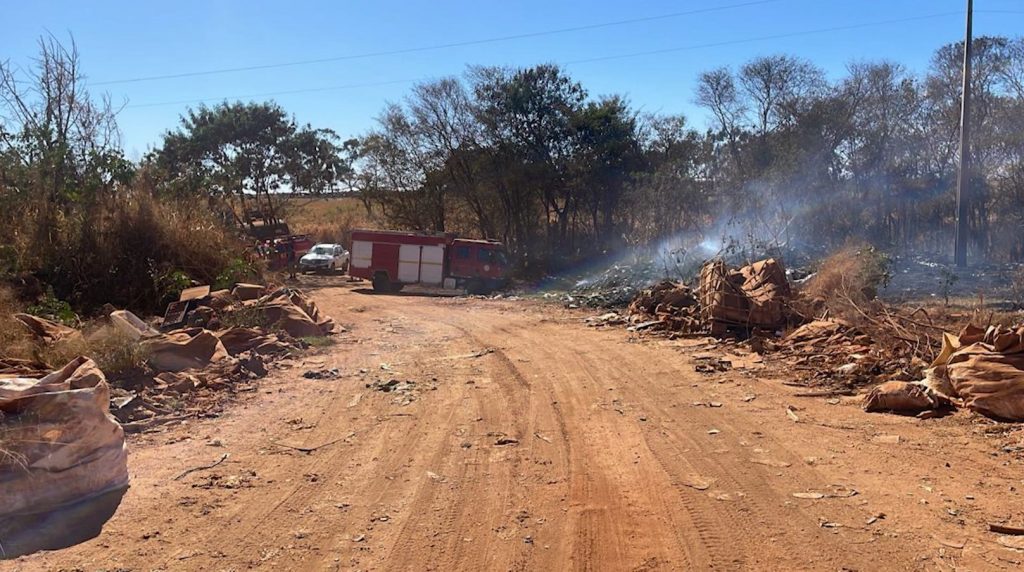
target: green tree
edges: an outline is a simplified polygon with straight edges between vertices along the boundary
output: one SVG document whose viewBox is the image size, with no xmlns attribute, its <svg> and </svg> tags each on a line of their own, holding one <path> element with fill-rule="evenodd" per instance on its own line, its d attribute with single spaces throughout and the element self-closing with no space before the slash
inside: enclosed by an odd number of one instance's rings
<svg viewBox="0 0 1024 572">
<path fill-rule="evenodd" d="M 270 223 L 280 222 L 284 191 L 318 194 L 334 191 L 350 176 L 351 165 L 343 159 L 336 134 L 330 130 L 299 126 L 276 103 L 225 103 L 191 110 L 183 117 L 179 128 L 164 135 L 163 145 L 148 158 L 163 173 L 165 189 L 180 194 L 210 194 L 227 202 L 238 223 L 251 226 L 257 218 Z"/>
</svg>

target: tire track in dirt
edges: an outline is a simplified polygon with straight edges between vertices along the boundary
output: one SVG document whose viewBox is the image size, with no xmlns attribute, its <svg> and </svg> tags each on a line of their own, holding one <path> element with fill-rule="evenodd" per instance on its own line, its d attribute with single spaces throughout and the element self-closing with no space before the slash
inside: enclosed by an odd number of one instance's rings
<svg viewBox="0 0 1024 572">
<path fill-rule="evenodd" d="M 621 444 L 621 414 L 614 418 L 612 411 L 595 409 L 595 403 L 603 400 L 608 392 L 607 385 L 619 385 L 624 380 L 603 378 L 599 380 L 592 370 L 591 364 L 574 359 L 571 343 L 560 345 L 538 342 L 554 338 L 538 334 L 523 340 L 538 363 L 558 365 L 558 376 L 551 382 L 558 392 L 560 403 L 565 400 L 571 408 L 564 417 L 577 423 L 570 433 L 587 437 L 577 463 L 582 486 L 574 492 L 584 505 L 578 532 L 583 547 L 575 552 L 576 569 L 589 569 L 594 563 L 611 564 L 621 567 L 632 567 L 653 560 L 686 569 L 700 569 L 707 561 L 705 555 L 706 547 L 698 543 L 679 543 L 664 537 L 665 527 L 651 526 L 647 521 L 658 512 L 661 499 L 646 496 L 657 491 L 662 483 L 643 466 L 630 479 L 622 474 L 623 467 L 628 465 L 628 451 L 616 446 Z M 643 530 L 643 536 L 657 539 L 655 544 L 622 542 L 631 539 L 623 534 L 623 529 L 634 531 Z M 672 530 L 688 530 L 692 528 L 692 522 L 677 518 L 672 523 Z M 635 496 L 639 488 L 642 498 L 623 505 L 622 500 Z M 599 510 L 593 506 L 595 498 L 606 504 Z M 647 486 L 636 487 L 637 479 L 647 482 Z"/>
<path fill-rule="evenodd" d="M 583 413 L 588 409 L 587 396 L 598 399 L 603 389 L 593 372 L 601 372 L 601 383 L 614 386 L 651 416 L 666 419 L 683 418 L 668 427 L 645 422 L 639 435 L 663 480 L 656 475 L 638 479 L 656 488 L 667 483 L 662 494 L 671 490 L 682 511 L 667 502 L 663 508 L 671 530 L 675 531 L 676 552 L 654 557 L 653 561 L 686 568 L 719 568 L 740 569 L 766 565 L 799 567 L 850 564 L 844 550 L 847 541 L 820 528 L 816 518 L 791 501 L 791 492 L 824 487 L 824 479 L 776 441 L 764 435 L 756 448 L 742 439 L 744 424 L 728 416 L 744 417 L 735 411 L 725 414 L 698 407 L 686 412 L 670 407 L 680 396 L 662 384 L 645 381 L 644 372 L 654 362 L 663 370 L 662 354 L 622 343 L 575 339 L 571 344 L 555 344 L 560 328 L 527 324 L 521 330 L 530 334 L 516 337 L 515 328 L 504 327 L 500 333 L 508 345 L 522 345 L 522 350 L 552 370 L 551 386 L 567 388 L 558 394 L 568 409 L 563 416 L 590 422 L 566 432 L 579 435 L 581 430 L 600 443 L 622 438 L 627 426 L 636 424 L 623 414 L 617 433 L 606 429 L 614 422 L 592 423 L 601 413 Z M 584 505 L 577 529 L 577 547 L 573 550 L 574 562 L 619 562 L 632 560 L 614 546 L 608 546 L 608 540 L 621 538 L 619 529 L 605 525 L 596 506 Z M 574 480 L 573 498 L 594 499 L 629 490 L 626 486 L 605 482 L 594 485 L 598 475 L 614 475 L 618 467 L 598 464 L 601 454 L 587 456 L 569 466 L 578 467 L 586 477 Z M 731 500 L 718 500 L 686 483 L 692 474 L 706 477 Z M 628 504 L 614 506 L 618 521 L 650 520 L 649 515 L 637 515 L 636 507 Z M 834 505 L 843 501 L 835 499 L 829 510 L 834 513 L 851 513 L 862 522 L 868 517 L 863 511 Z M 668 375 L 695 380 L 700 377 L 679 364 L 669 367 Z M 765 457 L 769 463 L 784 460 L 790 466 L 774 468 L 750 462 L 752 457 Z M 723 431 L 716 438 L 702 437 L 710 426 Z M 852 558 L 857 564 L 870 568 L 874 562 L 871 558 Z M 808 553 L 805 546 L 817 546 L 825 549 Z M 594 538 L 605 540 L 599 554 Z M 793 519 L 805 523 L 799 529 L 792 524 Z M 599 337 L 588 331 L 580 336 Z"/>
</svg>

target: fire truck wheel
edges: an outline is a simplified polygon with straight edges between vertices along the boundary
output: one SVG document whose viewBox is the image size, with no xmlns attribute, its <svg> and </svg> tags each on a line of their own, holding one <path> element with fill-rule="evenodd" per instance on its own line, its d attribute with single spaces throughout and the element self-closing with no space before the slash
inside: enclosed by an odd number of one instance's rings
<svg viewBox="0 0 1024 572">
<path fill-rule="evenodd" d="M 488 290 L 486 282 L 478 279 L 474 279 L 467 282 L 466 289 L 467 293 L 471 295 L 480 295 L 487 294 Z"/>
<path fill-rule="evenodd" d="M 373 277 L 372 284 L 374 292 L 379 293 L 385 293 L 391 291 L 391 284 L 386 274 L 377 274 Z"/>
</svg>

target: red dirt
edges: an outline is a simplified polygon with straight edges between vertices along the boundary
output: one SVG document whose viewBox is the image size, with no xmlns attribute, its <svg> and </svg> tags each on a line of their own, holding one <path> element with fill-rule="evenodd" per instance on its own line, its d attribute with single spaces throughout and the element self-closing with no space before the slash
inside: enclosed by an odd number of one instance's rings
<svg viewBox="0 0 1024 572">
<path fill-rule="evenodd" d="M 1012 426 L 991 425 L 967 413 L 929 420 L 863 413 L 853 399 L 798 398 L 749 356 L 721 355 L 742 367 L 709 376 L 695 373 L 693 362 L 697 343 L 637 340 L 621 329 L 596 330 L 582 325 L 580 315 L 534 302 L 362 294 L 349 285 L 319 289 L 313 295 L 323 311 L 350 329 L 336 345 L 287 363 L 223 415 L 132 438 L 129 463 L 134 484 L 100 537 L 74 548 L 4 563 L 13 570 L 236 570 L 250 568 L 273 570 L 823 570 L 1012 569 L 1024 554 L 999 545 L 987 522 L 1023 523 L 1021 456 L 1000 451 Z M 365 384 L 390 378 L 414 381 L 420 391 L 407 406 L 395 402 L 403 396 L 369 389 Z M 304 380 L 304 370 L 336 368 L 343 374 L 337 379 Z M 214 462 L 229 453 L 224 463 L 174 480 L 182 471 Z M 279 444 L 301 447 L 324 446 L 308 454 Z M 825 498 L 798 498 L 793 493 L 824 493 Z M 878 437 L 900 435 L 897 444 Z"/>
</svg>

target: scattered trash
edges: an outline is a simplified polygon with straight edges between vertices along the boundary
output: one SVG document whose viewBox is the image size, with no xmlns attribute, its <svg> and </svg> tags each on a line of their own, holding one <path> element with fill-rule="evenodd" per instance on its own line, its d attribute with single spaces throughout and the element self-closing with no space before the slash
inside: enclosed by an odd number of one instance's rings
<svg viewBox="0 0 1024 572">
<path fill-rule="evenodd" d="M 694 368 L 696 372 L 708 374 L 723 372 L 727 371 L 732 368 L 732 362 L 728 360 L 715 356 L 702 355 L 694 357 L 695 364 Z"/>
<path fill-rule="evenodd" d="M 787 416 L 794 422 L 799 422 L 800 420 L 799 416 L 795 412 L 794 408 L 791 406 L 787 406 L 786 411 Z"/>
<path fill-rule="evenodd" d="M 340 377 L 341 374 L 339 368 L 330 368 L 332 369 L 311 370 L 307 371 L 302 374 L 302 378 L 319 380 L 328 379 L 334 379 Z"/>
<path fill-rule="evenodd" d="M 1000 534 L 1020 536 L 1020 535 L 1024 535 L 1024 527 L 1006 525 L 995 523 L 989 523 L 988 527 L 990 531 Z"/>
<path fill-rule="evenodd" d="M 875 412 L 884 411 L 906 413 L 916 413 L 949 405 L 949 400 L 923 384 L 919 383 L 899 381 L 889 381 L 873 388 L 864 401 L 864 410 L 868 412 Z"/>
<path fill-rule="evenodd" d="M 883 444 L 899 444 L 901 441 L 901 437 L 898 435 L 878 435 L 872 438 L 872 442 Z"/>
</svg>

